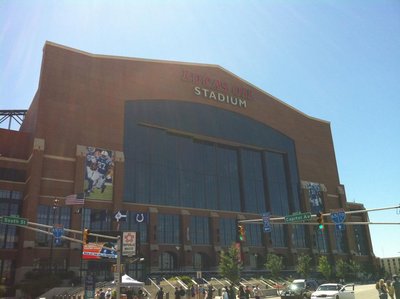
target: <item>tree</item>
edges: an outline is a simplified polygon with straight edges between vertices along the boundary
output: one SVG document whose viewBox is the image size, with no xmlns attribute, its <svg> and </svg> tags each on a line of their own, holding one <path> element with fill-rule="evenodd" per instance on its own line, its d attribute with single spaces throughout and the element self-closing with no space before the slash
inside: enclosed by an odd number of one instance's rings
<svg viewBox="0 0 400 299">
<path fill-rule="evenodd" d="M 275 254 L 268 254 L 267 257 L 267 261 L 265 265 L 265 267 L 271 271 L 272 277 L 276 278 L 283 268 L 283 259 L 282 257 Z"/>
<path fill-rule="evenodd" d="M 347 275 L 348 265 L 343 259 L 339 259 L 336 263 L 336 275 L 338 278 L 345 279 L 346 275 Z"/>
<path fill-rule="evenodd" d="M 235 284 L 239 282 L 240 278 L 240 273 L 242 269 L 242 267 L 240 259 L 240 252 L 238 248 L 237 249 L 235 245 L 232 245 L 228 250 L 227 252 L 223 251 L 222 251 L 220 256 L 219 271 L 221 275 L 222 276 L 227 278 L 233 282 Z"/>
<path fill-rule="evenodd" d="M 355 279 L 358 277 L 358 273 L 359 273 L 361 269 L 361 265 L 357 262 L 354 260 L 350 260 L 348 264 L 348 267 L 351 277 Z"/>
<path fill-rule="evenodd" d="M 306 278 L 309 274 L 311 269 L 311 264 L 312 258 L 308 255 L 300 255 L 298 258 L 296 268 L 296 272 L 302 275 L 302 277 Z"/>
<path fill-rule="evenodd" d="M 326 256 L 322 256 L 319 258 L 317 270 L 324 276 L 326 280 L 329 280 L 331 276 L 332 270 L 331 266 Z"/>
</svg>

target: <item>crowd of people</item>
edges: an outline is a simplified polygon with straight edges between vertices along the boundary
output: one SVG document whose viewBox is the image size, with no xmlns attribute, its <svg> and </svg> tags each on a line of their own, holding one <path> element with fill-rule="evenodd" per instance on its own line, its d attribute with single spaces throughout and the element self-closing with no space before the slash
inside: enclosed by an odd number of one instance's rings
<svg viewBox="0 0 400 299">
<path fill-rule="evenodd" d="M 393 279 L 393 281 L 389 280 L 388 279 L 385 283 L 384 279 L 380 279 L 376 284 L 376 288 L 378 292 L 379 298 L 380 299 L 400 299 L 400 281 L 398 276 L 394 274 Z"/>
<path fill-rule="evenodd" d="M 175 287 L 175 299 L 181 299 L 189 297 L 203 299 L 210 299 L 214 298 L 215 293 L 216 289 L 211 285 L 192 285 L 190 289 L 186 290 L 181 286 L 179 287 Z M 256 299 L 260 299 L 261 291 L 258 285 L 256 285 L 251 288 L 248 286 L 244 287 L 240 286 L 237 292 L 235 288 L 232 284 L 231 286 L 226 286 L 221 289 L 221 299 L 237 299 L 238 296 L 241 299 L 248 299 L 253 296 Z M 154 299 L 163 299 L 164 295 L 164 292 L 161 286 L 156 294 Z"/>
<path fill-rule="evenodd" d="M 127 299 L 144 299 L 147 295 L 141 288 L 135 289 L 137 288 L 133 288 L 129 287 L 124 289 L 124 292 L 123 292 Z M 114 289 L 109 288 L 106 290 L 101 288 L 96 292 L 95 297 L 95 299 L 116 299 L 116 290 Z"/>
<path fill-rule="evenodd" d="M 214 299 L 214 292 L 217 291 L 212 285 L 192 285 L 189 289 L 185 290 L 182 286 L 178 287 L 175 287 L 175 299 L 185 299 L 189 297 L 201 299 Z M 231 285 L 232 286 L 226 286 L 221 289 L 221 299 L 249 299 L 251 298 L 260 299 L 261 291 L 258 285 L 253 286 L 252 288 L 248 286 L 239 286 L 237 292 L 235 286 Z M 376 284 L 376 288 L 380 299 L 400 299 L 400 277 L 394 275 L 393 280 L 388 280 L 380 279 Z M 107 290 L 100 289 L 96 292 L 95 299 L 115 299 L 115 290 L 108 288 Z M 127 292 L 127 299 L 144 299 L 145 294 L 140 288 L 133 293 Z M 164 299 L 164 292 L 161 286 L 153 299 Z"/>
</svg>

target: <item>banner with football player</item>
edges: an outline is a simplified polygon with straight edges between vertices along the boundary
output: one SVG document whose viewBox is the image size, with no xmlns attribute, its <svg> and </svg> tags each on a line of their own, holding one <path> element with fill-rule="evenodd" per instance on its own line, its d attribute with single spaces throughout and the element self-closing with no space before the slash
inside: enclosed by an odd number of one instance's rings
<svg viewBox="0 0 400 299">
<path fill-rule="evenodd" d="M 113 181 L 114 159 L 115 153 L 112 151 L 94 147 L 87 147 L 86 155 L 85 174 L 85 181 L 84 185 L 85 189 L 85 198 L 95 199 L 112 200 L 113 192 Z"/>
<path fill-rule="evenodd" d="M 307 188 L 309 191 L 309 200 L 311 207 L 311 212 L 315 214 L 319 212 L 323 211 L 322 191 L 320 187 L 320 184 L 316 183 L 310 182 L 307 184 Z"/>
</svg>

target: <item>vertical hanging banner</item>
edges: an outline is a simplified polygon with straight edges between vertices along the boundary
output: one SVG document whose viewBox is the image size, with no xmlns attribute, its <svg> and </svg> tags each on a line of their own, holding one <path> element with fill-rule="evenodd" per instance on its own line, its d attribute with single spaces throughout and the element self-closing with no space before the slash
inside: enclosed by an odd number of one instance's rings
<svg viewBox="0 0 400 299">
<path fill-rule="evenodd" d="M 136 254 L 137 237 L 137 233 L 135 232 L 123 232 L 122 245 L 122 255 L 125 256 L 135 256 Z"/>
<path fill-rule="evenodd" d="M 309 182 L 307 185 L 307 188 L 309 192 L 309 200 L 311 208 L 311 212 L 315 214 L 323 210 L 322 193 L 320 185 L 321 184 Z"/>
<path fill-rule="evenodd" d="M 86 150 L 85 177 L 84 185 L 86 198 L 102 200 L 112 200 L 113 192 L 113 187 L 114 167 L 114 163 L 115 151 L 109 150 L 88 146 Z"/>
<path fill-rule="evenodd" d="M 272 228 L 270 222 L 270 212 L 265 212 L 267 213 L 263 213 L 262 216 L 263 224 L 263 228 L 265 233 L 268 233 L 272 231 Z"/>
</svg>

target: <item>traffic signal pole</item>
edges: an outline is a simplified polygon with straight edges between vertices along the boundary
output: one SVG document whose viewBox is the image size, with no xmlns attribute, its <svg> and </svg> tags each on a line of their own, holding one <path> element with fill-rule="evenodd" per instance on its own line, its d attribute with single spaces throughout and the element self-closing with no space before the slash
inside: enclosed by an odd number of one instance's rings
<svg viewBox="0 0 400 299">
<path fill-rule="evenodd" d="M 74 238 L 65 236 L 63 234 L 60 238 L 81 244 L 85 244 L 83 240 L 76 238 L 76 235 L 81 235 L 85 234 L 96 237 L 100 237 L 102 238 L 116 240 L 117 242 L 116 248 L 111 248 L 103 246 L 103 248 L 110 250 L 116 251 L 117 255 L 117 266 L 116 264 L 117 272 L 117 276 L 115 280 L 116 292 L 117 298 L 120 298 L 121 273 L 121 265 L 122 245 L 121 238 L 119 235 L 115 237 L 113 236 L 92 233 L 88 230 L 89 231 L 81 231 L 69 229 L 64 229 L 64 231 L 74 234 Z M 36 223 L 29 221 L 23 224 L 17 224 L 15 223 L 6 225 L 13 225 L 30 230 L 50 235 L 54 235 L 51 231 L 53 228 L 53 226 Z M 4 217 L 0 216 L 0 220 Z M 37 227 L 31 227 L 35 225 Z"/>
<path fill-rule="evenodd" d="M 385 207 L 379 208 L 375 208 L 360 210 L 347 211 L 343 211 L 343 213 L 348 214 L 367 213 L 367 212 L 387 210 L 395 209 L 400 210 L 400 205 L 395 206 Z M 289 223 L 285 222 L 285 216 L 278 217 L 270 217 L 271 224 L 279 224 L 298 225 L 300 224 L 305 225 L 309 224 L 310 225 L 314 225 L 317 223 L 307 222 L 291 222 Z M 400 222 L 344 222 L 344 224 L 365 224 L 363 225 L 371 224 L 394 225 L 399 225 Z M 247 223 L 252 224 L 250 223 L 258 224 L 263 223 L 263 218 L 259 219 L 239 220 L 238 219 L 238 223 Z M 332 213 L 321 213 L 322 217 L 330 216 Z M 318 214 L 313 214 L 315 215 L 311 215 L 314 219 L 318 218 Z M 330 223 L 324 222 L 324 225 L 334 225 L 334 223 Z"/>
</svg>

